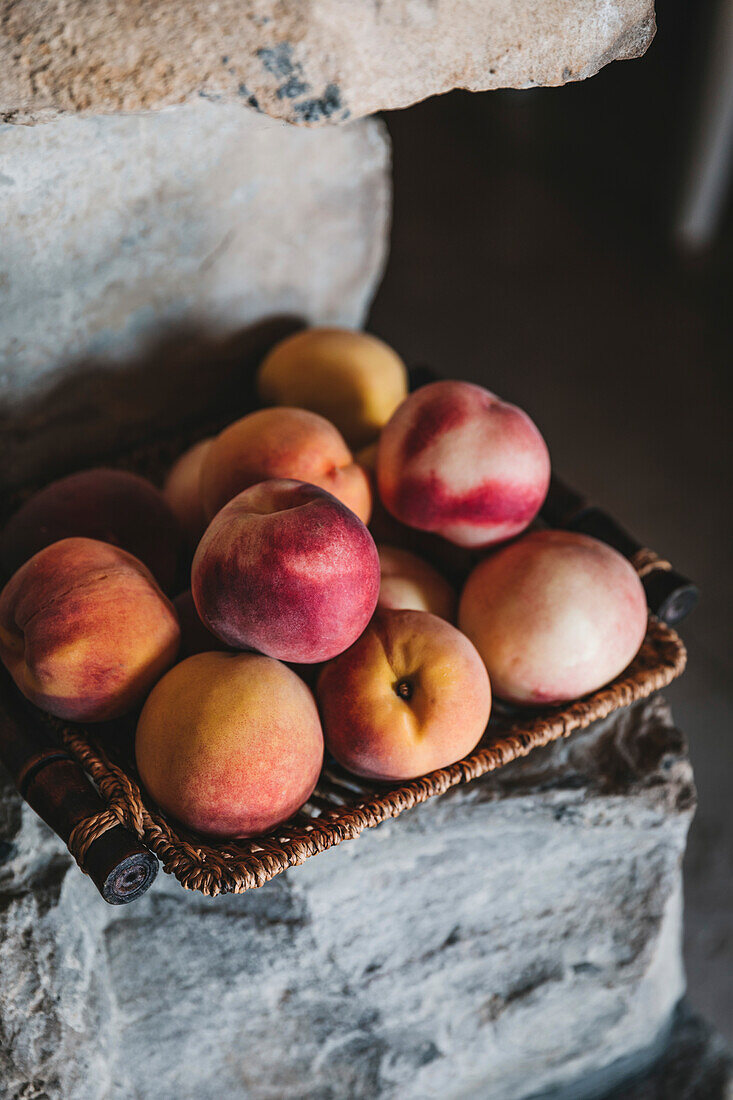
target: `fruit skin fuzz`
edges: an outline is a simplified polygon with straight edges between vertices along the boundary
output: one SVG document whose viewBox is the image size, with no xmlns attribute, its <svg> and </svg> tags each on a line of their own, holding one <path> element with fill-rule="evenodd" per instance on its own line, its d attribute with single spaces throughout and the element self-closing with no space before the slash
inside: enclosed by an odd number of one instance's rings
<svg viewBox="0 0 733 1100">
<path fill-rule="evenodd" d="M 474 749 L 488 725 L 491 708 L 491 688 L 487 671 L 475 647 L 459 630 L 431 613 L 408 610 L 379 610 L 356 644 L 325 666 L 318 680 L 317 693 L 328 749 L 343 766 L 361 777 L 391 781 L 414 778 L 458 761 Z"/>
<path fill-rule="evenodd" d="M 379 438 L 376 465 L 379 494 L 387 510 L 405 525 L 436 533 L 461 547 L 490 547 L 522 532 L 535 518 L 547 494 L 550 477 L 549 452 L 541 434 L 527 414 L 515 406 L 505 403 L 484 388 L 466 382 L 442 381 L 426 385 L 409 396 L 396 411 Z"/>
</svg>

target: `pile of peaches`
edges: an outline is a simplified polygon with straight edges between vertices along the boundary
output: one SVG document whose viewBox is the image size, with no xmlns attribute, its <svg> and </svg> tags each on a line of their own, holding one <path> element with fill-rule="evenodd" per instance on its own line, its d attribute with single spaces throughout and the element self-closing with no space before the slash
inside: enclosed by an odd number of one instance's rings
<svg viewBox="0 0 733 1100">
<path fill-rule="evenodd" d="M 458 761 L 476 747 L 488 723 L 493 695 L 517 707 L 561 703 L 600 688 L 627 667 L 643 641 L 648 620 L 643 588 L 631 565 L 611 547 L 582 535 L 540 528 L 535 521 L 549 486 L 550 462 L 544 439 L 528 415 L 479 386 L 459 381 L 433 382 L 408 395 L 405 365 L 389 346 L 362 332 L 311 328 L 288 338 L 273 349 L 259 368 L 258 387 L 264 405 L 183 454 L 169 472 L 162 492 L 134 473 L 96 468 L 58 480 L 24 502 L 0 535 L 0 559 L 9 579 L 0 596 L 0 657 L 25 697 L 60 719 L 101 723 L 139 710 L 134 748 L 138 772 L 151 798 L 169 815 L 202 834 L 223 838 L 259 835 L 291 817 L 314 792 L 326 750 L 359 777 L 392 782 L 410 779 Z M 465 580 L 461 592 L 413 549 L 417 546 Z"/>
</svg>

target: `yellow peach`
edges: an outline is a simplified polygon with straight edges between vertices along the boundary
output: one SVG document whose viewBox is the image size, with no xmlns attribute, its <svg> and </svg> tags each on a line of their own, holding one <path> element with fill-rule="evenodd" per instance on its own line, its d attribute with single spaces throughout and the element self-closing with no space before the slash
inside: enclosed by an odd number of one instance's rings
<svg viewBox="0 0 733 1100">
<path fill-rule="evenodd" d="M 296 406 L 318 413 L 334 423 L 351 447 L 358 448 L 373 440 L 408 393 L 408 381 L 405 365 L 398 355 L 383 341 L 367 333 L 340 328 L 314 328 L 301 331 L 277 344 L 262 363 L 258 377 L 258 388 L 262 401 L 268 404 Z"/>
<path fill-rule="evenodd" d="M 241 837 L 259 834 L 286 820 L 308 799 L 318 781 L 323 755 L 323 735 L 313 696 L 301 679 L 281 662 L 259 655 L 208 652 L 195 655 L 175 666 L 155 687 L 145 704 L 137 726 L 135 746 L 136 762 L 144 786 L 160 807 L 189 828 L 215 837 Z"/>
<path fill-rule="evenodd" d="M 413 778 L 458 761 L 476 747 L 488 723 L 491 707 L 491 689 L 486 669 L 472 643 L 454 627 L 430 613 L 407 610 L 379 610 L 359 639 L 345 652 L 324 666 L 319 678 L 317 692 L 327 746 L 335 758 L 350 771 L 367 778 L 394 781 Z"/>
</svg>

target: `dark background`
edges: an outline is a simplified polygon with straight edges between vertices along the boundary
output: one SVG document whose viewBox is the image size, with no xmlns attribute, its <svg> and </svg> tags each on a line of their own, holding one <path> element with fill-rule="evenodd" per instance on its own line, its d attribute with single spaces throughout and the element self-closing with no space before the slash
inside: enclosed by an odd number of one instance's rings
<svg viewBox="0 0 733 1100">
<path fill-rule="evenodd" d="M 643 60 L 612 64 L 591 80 L 561 88 L 480 94 L 455 93 L 385 116 L 393 141 L 395 196 L 391 258 L 367 326 L 393 344 L 410 364 L 424 361 L 449 376 L 477 381 L 528 410 L 549 442 L 555 469 L 703 587 L 703 601 L 681 630 L 690 652 L 688 672 L 667 692 L 678 724 L 688 737 L 700 798 L 686 862 L 686 956 L 691 999 L 733 1039 L 733 666 L 730 643 L 731 589 L 730 518 L 733 465 L 730 441 L 733 290 L 733 223 L 729 203 L 711 246 L 694 252 L 681 246 L 676 233 L 684 177 L 690 167 L 713 9 L 674 1 L 661 4 L 658 36 Z"/>
</svg>

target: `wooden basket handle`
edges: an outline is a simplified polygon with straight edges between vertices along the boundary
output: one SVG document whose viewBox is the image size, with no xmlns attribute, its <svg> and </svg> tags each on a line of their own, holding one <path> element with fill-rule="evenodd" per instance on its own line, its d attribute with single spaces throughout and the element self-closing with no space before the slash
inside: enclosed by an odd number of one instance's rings
<svg viewBox="0 0 733 1100">
<path fill-rule="evenodd" d="M 21 796 L 66 844 L 82 870 L 89 875 L 104 899 L 110 904 L 126 904 L 139 898 L 153 882 L 158 870 L 158 860 L 117 818 L 112 809 L 105 804 L 81 768 L 66 750 L 58 744 L 3 670 L 0 685 L 0 759 L 8 770 Z"/>
</svg>

